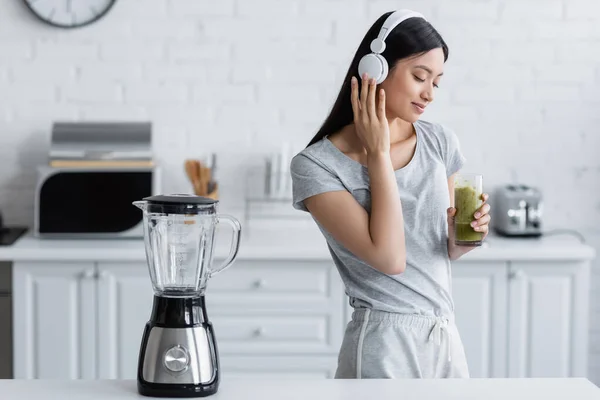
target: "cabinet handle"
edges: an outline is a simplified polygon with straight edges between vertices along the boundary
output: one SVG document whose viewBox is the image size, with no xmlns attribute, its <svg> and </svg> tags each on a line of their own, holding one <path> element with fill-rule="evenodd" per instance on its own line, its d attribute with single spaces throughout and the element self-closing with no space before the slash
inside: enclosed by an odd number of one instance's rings
<svg viewBox="0 0 600 400">
<path fill-rule="evenodd" d="M 265 332 L 264 328 L 260 327 L 256 329 L 255 329 L 253 333 L 253 336 L 256 337 L 261 337 L 263 336 Z"/>
<path fill-rule="evenodd" d="M 521 279 L 525 277 L 525 273 L 521 270 L 519 269 L 520 270 L 515 270 L 510 272 L 509 277 L 511 279 Z"/>
<path fill-rule="evenodd" d="M 263 279 L 259 279 L 255 281 L 253 286 L 257 289 L 258 289 L 262 288 L 266 286 L 266 281 Z"/>
<path fill-rule="evenodd" d="M 85 270 L 87 271 L 82 272 L 81 277 L 84 279 L 91 279 L 95 277 L 95 270 L 91 269 L 89 270 Z"/>
</svg>

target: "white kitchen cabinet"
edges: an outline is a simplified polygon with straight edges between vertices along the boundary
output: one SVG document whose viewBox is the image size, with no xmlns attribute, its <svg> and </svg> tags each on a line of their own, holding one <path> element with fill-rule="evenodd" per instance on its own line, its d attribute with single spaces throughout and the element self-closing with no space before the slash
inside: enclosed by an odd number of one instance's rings
<svg viewBox="0 0 600 400">
<path fill-rule="evenodd" d="M 315 261 L 281 260 L 239 260 L 229 269 L 213 277 L 207 287 L 207 309 L 219 341 L 219 346 L 221 354 L 259 354 L 263 355 L 278 354 L 335 354 L 339 350 L 344 327 L 344 291 L 341 280 L 332 262 L 320 260 Z"/>
<path fill-rule="evenodd" d="M 96 291 L 94 262 L 21 262 L 16 264 L 13 273 L 13 359 L 14 378 L 61 379 L 89 379 L 97 377 L 96 362 Z"/>
<path fill-rule="evenodd" d="M 506 351 L 507 295 L 507 278 L 508 268 L 506 263 L 500 262 L 466 262 L 462 261 L 453 263 L 453 282 L 452 291 L 455 304 L 455 313 L 456 323 L 463 343 L 471 377 L 478 378 L 503 377 L 506 372 L 507 355 Z"/>
<path fill-rule="evenodd" d="M 134 262 L 101 262 L 97 266 L 98 351 L 98 378 L 103 379 L 136 379 L 138 357 L 145 324 L 149 320 L 153 303 L 153 291 L 146 263 Z"/>
<path fill-rule="evenodd" d="M 587 373 L 587 356 L 589 305 L 589 267 L 587 263 L 569 262 L 532 262 L 511 262 L 509 274 L 509 346 L 508 350 L 509 368 L 509 377 L 585 377 Z"/>
<path fill-rule="evenodd" d="M 153 293 L 146 262 L 132 258 L 126 260 L 64 261 L 16 261 L 13 266 L 14 366 L 15 378 L 118 379 L 136 379 L 137 361 L 144 327 L 150 316 L 153 302 Z M 589 261 L 534 261 L 470 260 L 466 259 L 453 263 L 453 295 L 455 300 L 456 320 L 465 349 L 472 377 L 585 376 L 587 368 L 587 337 Z M 216 331 L 224 376 L 315 377 L 332 378 L 337 364 L 337 355 L 350 314 L 344 289 L 335 267 L 329 260 L 263 259 L 239 259 L 231 268 L 217 275 L 208 283 L 207 309 Z"/>
<path fill-rule="evenodd" d="M 233 368 L 241 372 L 243 365 L 260 364 L 263 373 L 282 373 L 281 363 L 287 358 L 266 356 L 286 354 L 335 354 L 341 343 L 343 290 L 335 272 L 329 262 L 308 262 L 301 265 L 297 262 L 257 261 L 239 260 L 229 269 L 215 276 L 208 282 L 207 301 L 207 311 L 218 339 L 219 353 L 224 357 L 231 356 L 245 362 Z M 143 329 L 150 316 L 153 302 L 153 291 L 146 264 L 133 262 L 101 262 L 97 264 L 98 306 L 98 355 L 99 377 L 105 379 L 136 379 L 137 362 Z M 299 370 L 298 374 L 312 376 L 316 372 Z M 260 369 L 247 368 L 259 374 Z M 294 372 L 288 368 L 288 374 Z"/>
</svg>

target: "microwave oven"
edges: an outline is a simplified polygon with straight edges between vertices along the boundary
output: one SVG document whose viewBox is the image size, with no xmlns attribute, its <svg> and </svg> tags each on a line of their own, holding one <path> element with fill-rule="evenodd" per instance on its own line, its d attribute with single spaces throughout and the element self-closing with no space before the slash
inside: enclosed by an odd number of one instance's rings
<svg viewBox="0 0 600 400">
<path fill-rule="evenodd" d="M 145 197 L 160 194 L 160 168 L 155 165 L 142 167 L 100 167 L 64 168 L 48 166 L 39 167 L 35 193 L 34 210 L 34 236 L 41 238 L 143 238 L 143 213 L 131 203 Z"/>
</svg>

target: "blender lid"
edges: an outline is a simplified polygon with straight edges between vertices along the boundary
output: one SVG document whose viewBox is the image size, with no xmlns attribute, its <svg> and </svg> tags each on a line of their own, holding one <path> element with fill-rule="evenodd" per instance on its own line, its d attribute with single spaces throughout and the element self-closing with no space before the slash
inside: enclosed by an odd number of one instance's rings
<svg viewBox="0 0 600 400">
<path fill-rule="evenodd" d="M 186 205 L 213 205 L 219 201 L 211 198 L 200 196 L 188 194 L 172 194 L 170 195 L 155 195 L 142 199 L 150 203 L 161 204 Z"/>
<path fill-rule="evenodd" d="M 217 200 L 205 197 L 188 194 L 171 194 L 169 195 L 157 195 L 146 197 L 143 199 L 146 203 L 146 210 L 151 213 L 182 214 L 214 214 L 216 211 Z"/>
</svg>

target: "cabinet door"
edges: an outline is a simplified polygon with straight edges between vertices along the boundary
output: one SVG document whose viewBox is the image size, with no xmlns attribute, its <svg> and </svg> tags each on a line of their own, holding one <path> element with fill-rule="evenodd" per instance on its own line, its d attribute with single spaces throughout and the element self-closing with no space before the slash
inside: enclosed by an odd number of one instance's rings
<svg viewBox="0 0 600 400">
<path fill-rule="evenodd" d="M 456 323 L 464 346 L 471 377 L 476 378 L 493 378 L 506 376 L 506 349 L 507 287 L 506 280 L 508 267 L 506 263 L 500 262 L 476 262 L 460 261 L 453 264 L 453 296 L 455 304 L 455 313 Z"/>
<path fill-rule="evenodd" d="M 567 262 L 513 262 L 510 268 L 509 281 L 510 296 L 509 315 L 509 376 L 521 378 L 528 377 L 585 377 L 587 373 L 587 353 L 588 331 L 589 267 L 587 263 Z"/>
<path fill-rule="evenodd" d="M 15 262 L 13 270 L 13 305 L 14 377 L 18 379 L 94 379 L 96 375 L 96 356 L 95 351 L 96 331 L 95 308 L 95 271 L 93 263 L 75 263 L 65 262 L 55 263 Z"/>
<path fill-rule="evenodd" d="M 137 363 L 143 331 L 146 323 L 150 318 L 153 302 L 153 292 L 148 270 L 147 263 L 125 262 L 103 262 L 98 264 L 98 311 L 99 379 L 135 379 L 137 375 Z"/>
</svg>

